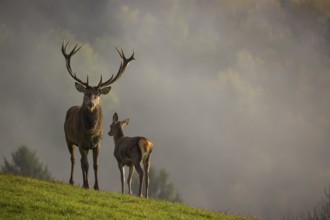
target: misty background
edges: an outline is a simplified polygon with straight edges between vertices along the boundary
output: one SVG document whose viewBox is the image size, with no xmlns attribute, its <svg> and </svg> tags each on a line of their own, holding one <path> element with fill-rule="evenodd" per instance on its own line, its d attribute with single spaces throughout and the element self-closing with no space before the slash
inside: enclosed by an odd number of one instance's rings
<svg viewBox="0 0 330 220">
<path fill-rule="evenodd" d="M 72 58 L 72 68 L 83 81 L 88 73 L 91 84 L 97 84 L 102 72 L 104 80 L 117 72 L 121 60 L 114 47 L 123 48 L 127 57 L 135 50 L 135 61 L 131 62 L 123 76 L 113 85 L 110 94 L 102 97 L 104 135 L 99 160 L 99 184 L 101 190 L 120 192 L 119 172 L 113 155 L 114 141 L 107 134 L 114 113 L 118 112 L 120 119 L 130 117 L 130 124 L 123 130 L 126 136 L 142 135 L 151 139 L 155 146 L 151 159 L 151 166 L 167 169 L 173 183 L 187 204 L 197 207 L 236 214 L 255 216 L 265 219 L 278 219 L 288 213 L 299 213 L 313 207 L 323 195 L 323 189 L 330 183 L 330 73 L 330 2 L 323 0 L 216 0 L 200 1 L 196 0 L 124 1 L 102 0 L 98 1 L 0 0 L 0 88 L 1 112 L 0 116 L 1 162 L 23 144 L 36 151 L 41 161 L 46 164 L 57 180 L 68 182 L 70 173 L 70 156 L 65 143 L 63 125 L 67 109 L 73 105 L 81 105 L 83 97 L 74 87 L 74 81 L 67 72 L 64 59 L 60 50 L 63 40 L 81 44 L 83 48 Z M 75 182 L 81 185 L 80 154 L 76 152 Z M 93 171 L 90 165 L 89 180 L 93 186 Z M 93 163 L 89 154 L 89 164 Z"/>
</svg>

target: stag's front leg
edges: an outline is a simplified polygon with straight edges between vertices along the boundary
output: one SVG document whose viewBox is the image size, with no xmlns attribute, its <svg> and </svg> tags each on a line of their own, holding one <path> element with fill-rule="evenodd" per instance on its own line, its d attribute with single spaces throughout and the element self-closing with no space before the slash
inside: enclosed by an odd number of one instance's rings
<svg viewBox="0 0 330 220">
<path fill-rule="evenodd" d="M 125 190 L 124 186 L 125 178 L 124 165 L 122 163 L 118 162 L 118 166 L 120 171 L 121 180 L 122 194 L 125 194 Z"/>
<path fill-rule="evenodd" d="M 134 168 L 133 165 L 130 165 L 129 168 L 129 173 L 127 181 L 129 194 L 132 194 L 131 185 L 132 180 L 132 176 L 134 172 Z"/>
<path fill-rule="evenodd" d="M 74 144 L 70 142 L 66 139 L 67 144 L 71 157 L 70 156 L 71 162 L 71 171 L 69 183 L 72 185 L 74 185 L 74 182 L 73 177 L 74 173 L 75 157 L 75 146 Z"/>
<path fill-rule="evenodd" d="M 82 149 L 80 146 L 79 150 L 81 154 L 81 164 L 83 179 L 83 187 L 87 189 L 89 189 L 88 176 L 88 171 L 89 167 L 87 155 L 88 155 L 88 150 Z"/>
<path fill-rule="evenodd" d="M 95 181 L 94 188 L 95 190 L 99 190 L 98 179 L 98 161 L 99 147 L 97 147 L 93 149 L 93 165 L 95 177 Z"/>
</svg>

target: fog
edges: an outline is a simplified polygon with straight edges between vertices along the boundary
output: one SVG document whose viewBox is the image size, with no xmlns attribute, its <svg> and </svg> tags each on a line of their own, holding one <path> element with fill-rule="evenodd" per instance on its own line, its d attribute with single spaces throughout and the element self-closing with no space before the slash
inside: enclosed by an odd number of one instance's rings
<svg viewBox="0 0 330 220">
<path fill-rule="evenodd" d="M 70 173 L 70 157 L 65 143 L 63 127 L 66 110 L 73 105 L 81 105 L 83 96 L 74 88 L 74 81 L 67 72 L 60 48 L 63 40 L 84 45 L 72 59 L 72 68 L 83 81 L 88 73 L 90 84 L 96 84 L 102 72 L 104 80 L 117 72 L 121 60 L 114 47 L 123 48 L 127 57 L 134 51 L 136 60 L 130 63 L 122 77 L 113 84 L 110 94 L 102 97 L 104 135 L 99 161 L 100 178 L 99 183 L 101 190 L 119 192 L 119 173 L 113 153 L 114 146 L 113 141 L 107 134 L 114 112 L 118 113 L 120 119 L 130 118 L 130 123 L 123 131 L 128 136 L 143 135 L 151 139 L 155 146 L 150 163 L 157 169 L 164 168 L 170 175 L 171 180 L 187 204 L 201 208 L 268 219 L 279 219 L 289 212 L 298 213 L 309 209 L 318 203 L 330 179 L 329 146 L 330 117 L 329 32 L 329 17 L 326 10 L 304 8 L 298 1 L 255 0 L 247 1 L 230 0 L 216 1 L 178 1 L 172 0 L 146 1 L 40 1 L 1 0 L 0 5 L 0 61 L 1 133 L 0 164 L 23 143 L 35 151 L 57 180 L 68 182 Z M 75 182 L 81 185 L 82 179 L 79 158 L 76 163 Z M 89 170 L 90 185 L 94 185 L 92 168 Z"/>
</svg>

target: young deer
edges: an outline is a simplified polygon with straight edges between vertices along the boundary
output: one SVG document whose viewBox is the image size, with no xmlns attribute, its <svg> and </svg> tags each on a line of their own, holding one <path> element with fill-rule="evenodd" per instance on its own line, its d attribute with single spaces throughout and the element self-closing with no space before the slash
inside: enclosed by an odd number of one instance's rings
<svg viewBox="0 0 330 220">
<path fill-rule="evenodd" d="M 73 177 L 75 158 L 75 146 L 78 146 L 81 156 L 81 164 L 83 179 L 83 188 L 89 188 L 88 175 L 89 164 L 87 157 L 89 150 L 93 150 L 93 164 L 95 179 L 94 189 L 99 190 L 98 181 L 98 158 L 100 142 L 103 134 L 102 123 L 102 110 L 99 96 L 108 94 L 111 88 L 110 85 L 120 78 L 120 77 L 124 72 L 129 63 L 134 59 L 134 51 L 130 58 L 126 58 L 122 50 L 117 50 L 122 60 L 117 74 L 111 77 L 106 81 L 102 83 L 102 75 L 99 83 L 95 86 L 89 85 L 87 75 L 87 81 L 85 82 L 79 79 L 73 71 L 71 67 L 71 57 L 79 51 L 80 48 L 77 44 L 68 54 L 67 49 L 69 43 L 66 44 L 62 43 L 62 53 L 65 59 L 68 72 L 72 78 L 76 81 L 75 86 L 78 91 L 84 94 L 83 102 L 81 106 L 72 106 L 67 112 L 64 125 L 64 129 L 67 146 L 71 155 L 71 167 L 70 184 L 74 184 Z"/>
<path fill-rule="evenodd" d="M 153 148 L 153 144 L 151 141 L 144 137 L 139 136 L 135 137 L 128 137 L 124 136 L 123 131 L 123 126 L 127 125 L 130 119 L 126 119 L 122 121 L 118 121 L 118 115 L 116 112 L 113 116 L 113 121 L 110 127 L 109 136 L 113 136 L 114 140 L 115 147 L 114 151 L 114 155 L 117 160 L 121 176 L 122 193 L 125 193 L 124 183 L 125 179 L 124 170 L 124 166 L 129 166 L 129 173 L 127 182 L 128 186 L 129 194 L 132 194 L 131 187 L 131 179 L 135 168 L 139 175 L 140 184 L 139 187 L 139 196 L 142 197 L 142 186 L 144 176 L 145 178 L 145 187 L 146 185 L 145 197 L 148 198 L 149 179 L 150 157 Z M 141 166 L 141 165 L 142 161 L 144 168 L 144 173 Z"/>
</svg>

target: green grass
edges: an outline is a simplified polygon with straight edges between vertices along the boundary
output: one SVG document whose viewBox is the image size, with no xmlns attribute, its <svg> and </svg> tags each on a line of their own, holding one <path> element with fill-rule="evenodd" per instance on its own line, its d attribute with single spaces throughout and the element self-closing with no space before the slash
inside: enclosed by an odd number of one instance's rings
<svg viewBox="0 0 330 220">
<path fill-rule="evenodd" d="M 251 220 L 255 218 L 247 218 L 236 216 L 232 216 L 190 207 L 182 204 L 174 203 L 152 199 L 145 199 L 132 196 L 109 192 L 99 192 L 92 190 L 87 190 L 64 183 L 45 181 L 24 177 L 4 174 L 0 173 L 0 219 L 121 219 L 197 219 L 246 220 Z"/>
</svg>

